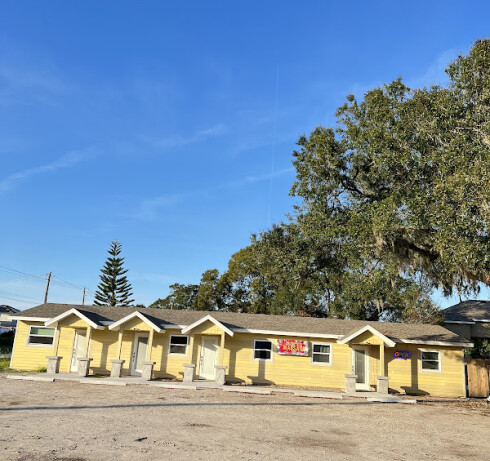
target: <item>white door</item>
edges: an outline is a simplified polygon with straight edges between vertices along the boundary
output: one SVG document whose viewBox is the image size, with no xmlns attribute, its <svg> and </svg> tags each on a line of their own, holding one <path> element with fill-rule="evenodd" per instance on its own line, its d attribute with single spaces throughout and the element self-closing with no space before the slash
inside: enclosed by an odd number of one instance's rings
<svg viewBox="0 0 490 461">
<path fill-rule="evenodd" d="M 209 380 L 214 380 L 216 371 L 215 368 L 218 353 L 219 343 L 219 338 L 208 338 L 202 337 L 201 353 L 199 373 L 199 378 Z"/>
<path fill-rule="evenodd" d="M 78 372 L 78 358 L 82 358 L 84 356 L 86 340 L 86 331 L 76 330 L 75 335 L 73 346 L 72 357 L 70 369 L 70 372 Z"/>
<path fill-rule="evenodd" d="M 148 344 L 148 333 L 140 334 L 136 333 L 134 337 L 132 352 L 131 363 L 131 375 L 137 376 L 141 376 L 142 372 L 143 364 L 146 360 L 146 356 Z"/>
<path fill-rule="evenodd" d="M 369 357 L 368 350 L 369 350 L 367 346 L 353 346 L 353 372 L 357 375 L 356 384 L 356 389 L 363 390 L 370 390 L 369 367 Z"/>
</svg>

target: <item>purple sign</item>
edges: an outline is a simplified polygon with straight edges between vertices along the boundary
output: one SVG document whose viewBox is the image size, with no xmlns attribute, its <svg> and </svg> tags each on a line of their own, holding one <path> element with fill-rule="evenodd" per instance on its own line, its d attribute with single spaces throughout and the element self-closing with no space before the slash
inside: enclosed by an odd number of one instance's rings
<svg viewBox="0 0 490 461">
<path fill-rule="evenodd" d="M 402 351 L 396 351 L 394 354 L 394 358 L 397 359 L 407 359 L 411 357 L 411 353 L 410 351 L 406 351 L 400 350 Z"/>
</svg>

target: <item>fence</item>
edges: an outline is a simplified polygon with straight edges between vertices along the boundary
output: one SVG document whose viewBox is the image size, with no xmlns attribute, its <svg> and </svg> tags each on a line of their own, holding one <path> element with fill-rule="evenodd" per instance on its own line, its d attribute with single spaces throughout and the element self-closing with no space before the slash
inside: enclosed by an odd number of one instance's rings
<svg viewBox="0 0 490 461">
<path fill-rule="evenodd" d="M 467 367 L 468 397 L 481 397 L 486 398 L 489 394 L 490 368 L 490 360 L 482 359 L 467 359 Z"/>
</svg>

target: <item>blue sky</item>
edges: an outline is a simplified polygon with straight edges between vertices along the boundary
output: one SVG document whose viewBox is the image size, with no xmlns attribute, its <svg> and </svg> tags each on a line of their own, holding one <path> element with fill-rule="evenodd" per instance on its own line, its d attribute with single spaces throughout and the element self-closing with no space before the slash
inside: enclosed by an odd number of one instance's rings
<svg viewBox="0 0 490 461">
<path fill-rule="evenodd" d="M 203 271 L 209 268 L 225 269 L 230 255 L 247 244 L 251 233 L 263 230 L 289 212 L 294 201 L 287 195 L 294 176 L 290 157 L 298 137 L 319 125 L 334 124 L 334 112 L 349 93 L 359 94 L 401 75 L 412 87 L 446 82 L 443 67 L 459 53 L 466 53 L 474 40 L 489 35 L 489 2 L 375 2 L 308 2 L 250 1 L 244 2 L 4 1 L 0 1 L 0 210 L 2 218 L 0 234 L 0 302 L 26 309 L 43 300 L 44 278 L 26 278 L 10 269 L 39 276 L 51 271 L 55 274 L 48 299 L 53 302 L 81 302 L 81 290 L 69 286 L 62 280 L 94 290 L 111 240 L 121 241 L 136 301 L 147 304 L 168 294 L 168 284 L 198 282 Z M 455 301 L 436 298 L 444 306 Z M 487 289 L 480 297 L 490 297 Z"/>
</svg>

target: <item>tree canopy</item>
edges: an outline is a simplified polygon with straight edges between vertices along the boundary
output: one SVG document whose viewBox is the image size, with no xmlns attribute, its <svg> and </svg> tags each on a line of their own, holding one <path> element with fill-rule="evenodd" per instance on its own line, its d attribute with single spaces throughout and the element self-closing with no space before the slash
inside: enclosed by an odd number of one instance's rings
<svg viewBox="0 0 490 461">
<path fill-rule="evenodd" d="M 337 112 L 337 127 L 316 127 L 309 136 L 301 136 L 292 158 L 297 175 L 290 194 L 301 199 L 287 223 L 281 223 L 251 238 L 251 244 L 231 256 L 226 272 L 220 275 L 216 269 L 204 272 L 200 285 L 173 285 L 170 296 L 157 302 L 154 307 L 216 310 L 361 319 L 438 322 L 441 318 L 439 310 L 429 297 L 434 288 L 442 288 L 445 294 L 476 292 L 481 284 L 490 285 L 490 249 L 488 229 L 490 198 L 490 40 L 478 40 L 466 56 L 460 56 L 447 67 L 449 85 L 409 89 L 400 78 L 367 92 L 361 101 L 351 94 Z"/>
</svg>

